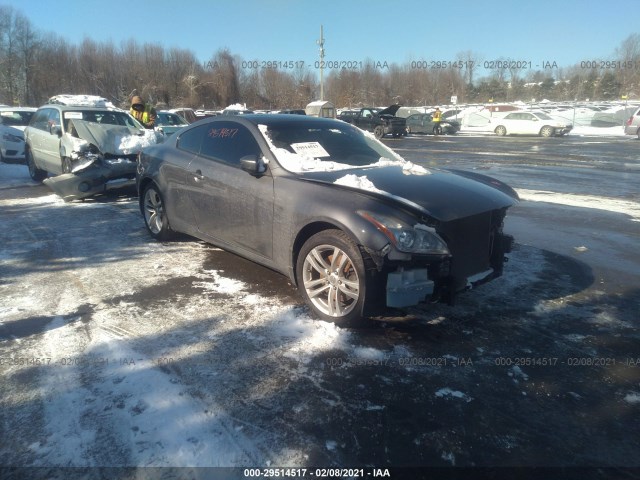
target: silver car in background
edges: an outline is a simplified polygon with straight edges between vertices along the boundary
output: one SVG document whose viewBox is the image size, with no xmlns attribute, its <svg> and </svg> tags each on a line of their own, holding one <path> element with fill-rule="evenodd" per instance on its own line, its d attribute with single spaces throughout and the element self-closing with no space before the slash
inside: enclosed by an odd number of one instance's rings
<svg viewBox="0 0 640 480">
<path fill-rule="evenodd" d="M 34 113 L 38 109 L 27 107 L 6 107 L 0 107 L 0 162 L 9 162 L 22 163 L 25 158 L 25 148 L 24 131 Z"/>
<path fill-rule="evenodd" d="M 636 135 L 640 140 L 640 107 L 634 113 L 627 121 L 625 125 L 625 135 Z"/>
</svg>

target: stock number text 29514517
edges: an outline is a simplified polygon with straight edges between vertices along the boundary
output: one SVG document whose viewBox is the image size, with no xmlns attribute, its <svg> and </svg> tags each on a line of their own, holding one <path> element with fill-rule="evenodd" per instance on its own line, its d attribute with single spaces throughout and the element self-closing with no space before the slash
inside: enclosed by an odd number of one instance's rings
<svg viewBox="0 0 640 480">
<path fill-rule="evenodd" d="M 462 69 L 473 68 L 476 62 L 472 61 L 464 61 L 460 60 L 456 61 L 438 60 L 420 60 L 416 61 L 412 61 L 410 64 L 410 68 L 414 70 L 451 69 Z"/>
<path fill-rule="evenodd" d="M 306 64 L 305 61 L 299 60 L 250 60 L 250 61 L 241 61 L 241 68 L 250 70 L 271 69 L 300 69 L 305 68 Z"/>
</svg>

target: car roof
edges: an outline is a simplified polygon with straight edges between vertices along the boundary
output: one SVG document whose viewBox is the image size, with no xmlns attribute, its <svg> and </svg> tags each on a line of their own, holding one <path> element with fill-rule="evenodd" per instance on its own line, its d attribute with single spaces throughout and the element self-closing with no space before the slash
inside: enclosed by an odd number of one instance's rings
<svg viewBox="0 0 640 480">
<path fill-rule="evenodd" d="M 233 115 L 209 117 L 192 124 L 192 125 L 218 122 L 233 121 L 240 123 L 249 123 L 256 126 L 260 124 L 268 126 L 303 125 L 316 126 L 316 127 L 337 125 L 340 126 L 349 125 L 344 122 L 335 119 L 322 117 L 306 116 L 295 114 L 281 114 L 275 115 L 253 114 L 247 114 L 243 115 Z"/>
<path fill-rule="evenodd" d="M 34 112 L 38 109 L 34 107 L 20 107 L 0 106 L 0 111 L 5 111 L 26 112 Z"/>
<path fill-rule="evenodd" d="M 99 111 L 122 112 L 126 112 L 125 110 L 115 107 L 111 107 L 77 106 L 70 105 L 52 104 L 46 104 L 38 108 L 40 109 L 47 108 L 56 108 L 62 111 Z"/>
</svg>

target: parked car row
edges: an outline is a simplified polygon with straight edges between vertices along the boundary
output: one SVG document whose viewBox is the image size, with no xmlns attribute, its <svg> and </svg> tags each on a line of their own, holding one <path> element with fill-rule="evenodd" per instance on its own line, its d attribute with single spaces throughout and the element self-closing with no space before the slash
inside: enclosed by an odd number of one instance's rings
<svg viewBox="0 0 640 480">
<path fill-rule="evenodd" d="M 391 308 L 405 308 L 424 301 L 452 303 L 457 293 L 500 276 L 514 239 L 502 232 L 506 210 L 518 201 L 515 191 L 501 182 L 473 172 L 428 169 L 408 163 L 372 135 L 342 121 L 295 114 L 267 115 L 247 114 L 214 116 L 189 124 L 172 112 L 158 111 L 158 122 L 164 133 L 145 128 L 128 113 L 97 97 L 56 96 L 33 113 L 25 132 L 25 155 L 31 177 L 50 186 L 68 202 L 124 185 L 136 184 L 142 219 L 152 237 L 163 242 L 178 231 L 206 241 L 284 274 L 294 284 L 315 317 L 346 324 Z M 0 115 L 8 123 L 20 121 L 15 111 Z"/>
</svg>

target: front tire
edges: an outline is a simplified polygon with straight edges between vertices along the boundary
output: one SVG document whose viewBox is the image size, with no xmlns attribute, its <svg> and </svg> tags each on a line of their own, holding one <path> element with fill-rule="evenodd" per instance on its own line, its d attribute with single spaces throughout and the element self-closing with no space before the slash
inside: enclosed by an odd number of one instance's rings
<svg viewBox="0 0 640 480">
<path fill-rule="evenodd" d="M 507 132 L 506 128 L 504 126 L 500 125 L 501 126 L 496 127 L 495 131 L 496 135 L 501 136 L 505 136 Z"/>
<path fill-rule="evenodd" d="M 164 200 L 158 188 L 155 184 L 150 184 L 144 190 L 140 205 L 146 226 L 150 234 L 156 239 L 160 241 L 168 240 L 173 237 L 173 232 L 170 228 L 169 221 L 166 212 Z"/>
<path fill-rule="evenodd" d="M 305 242 L 299 253 L 296 265 L 296 276 L 300 293 L 315 315 L 321 319 L 345 325 L 361 320 L 367 295 L 365 259 L 356 244 L 341 230 L 325 230 L 314 235 Z"/>
<path fill-rule="evenodd" d="M 47 176 L 47 171 L 41 169 L 36 166 L 33 156 L 29 148 L 26 148 L 25 151 L 26 162 L 28 167 L 29 173 L 32 179 L 37 182 L 42 182 Z"/>
<path fill-rule="evenodd" d="M 550 137 L 553 135 L 554 131 L 553 127 L 548 126 L 544 126 L 540 131 L 540 135 L 544 137 Z"/>
<path fill-rule="evenodd" d="M 71 159 L 68 157 L 63 157 L 61 163 L 62 173 L 64 174 L 68 173 L 72 173 L 73 166 L 72 163 Z"/>
</svg>

